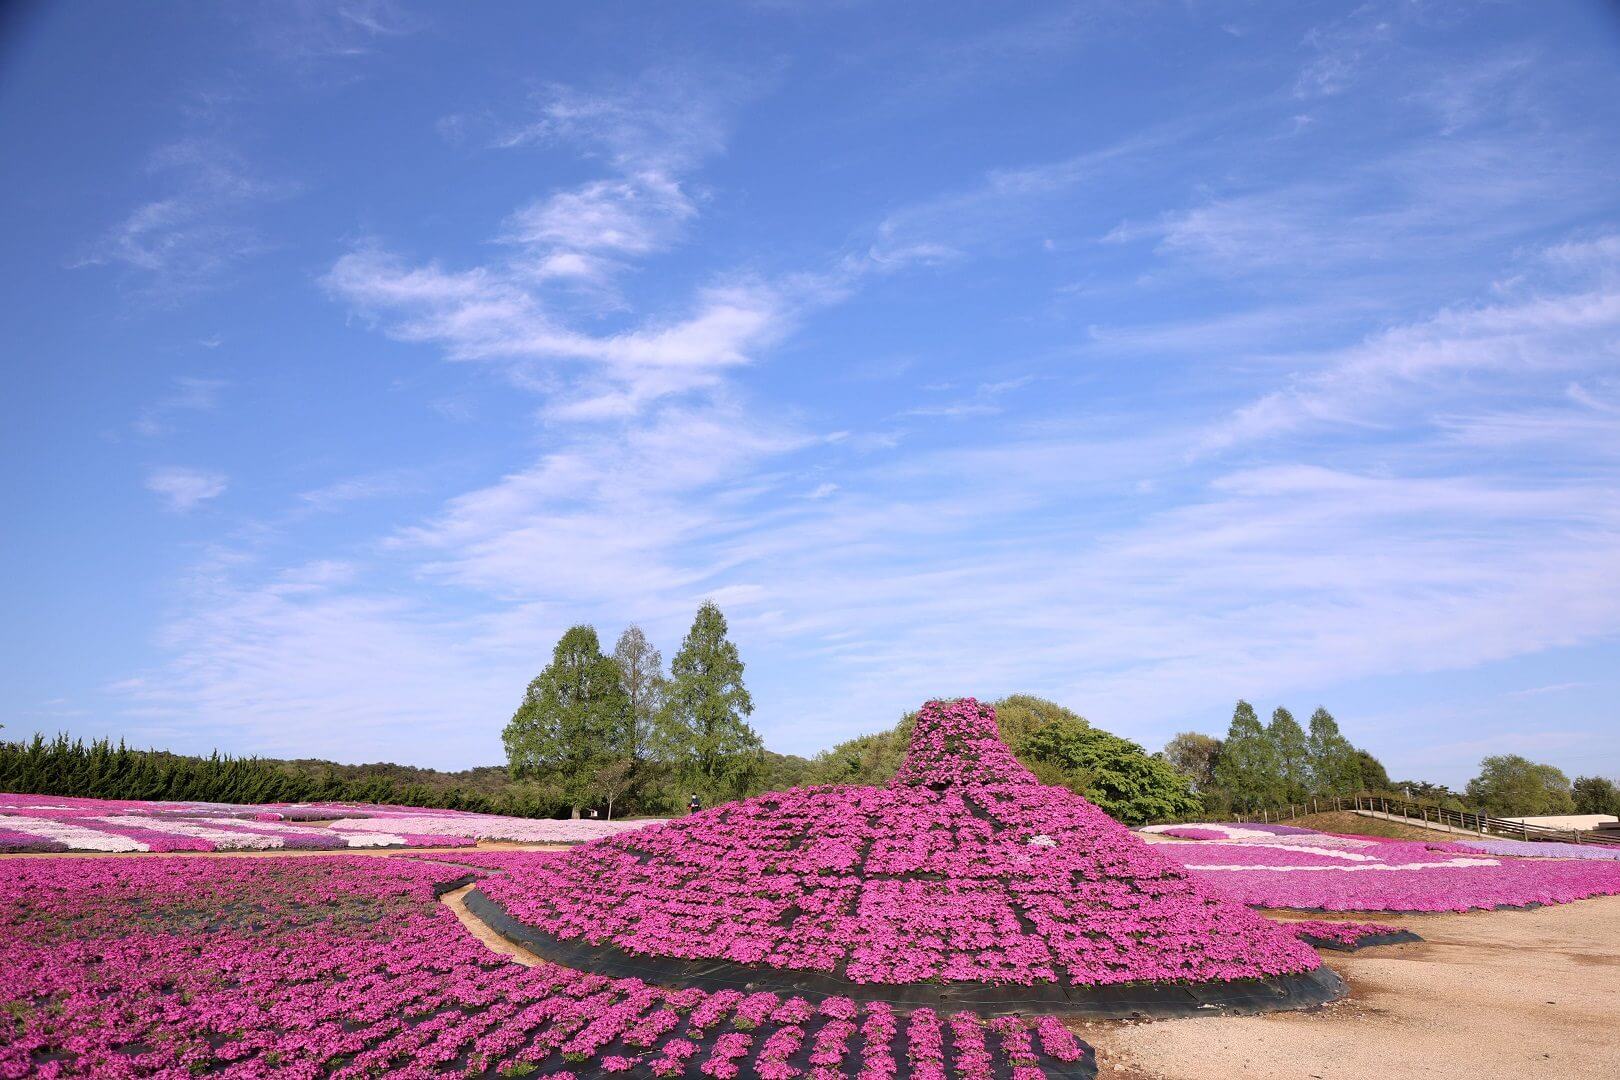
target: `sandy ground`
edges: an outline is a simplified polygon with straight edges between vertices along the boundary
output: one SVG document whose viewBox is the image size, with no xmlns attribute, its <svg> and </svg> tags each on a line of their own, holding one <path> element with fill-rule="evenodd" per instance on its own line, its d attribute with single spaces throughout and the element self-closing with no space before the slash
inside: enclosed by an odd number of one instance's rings
<svg viewBox="0 0 1620 1080">
<path fill-rule="evenodd" d="M 1429 1080 L 1506 1080 L 1620 1077 L 1620 896 L 1532 910 L 1415 916 L 1376 916 L 1376 921 L 1403 926 L 1425 937 L 1424 942 L 1379 947 L 1352 954 L 1323 951 L 1322 956 L 1351 986 L 1350 999 L 1310 1012 L 1143 1022 L 1100 1022 L 1075 1028 L 1098 1049 L 1103 1076 L 1129 1080 Z"/>
</svg>

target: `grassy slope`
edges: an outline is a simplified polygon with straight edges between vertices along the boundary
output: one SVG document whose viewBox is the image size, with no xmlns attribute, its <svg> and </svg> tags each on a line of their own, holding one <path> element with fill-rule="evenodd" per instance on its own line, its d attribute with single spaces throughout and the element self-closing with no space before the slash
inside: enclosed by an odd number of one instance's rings
<svg viewBox="0 0 1620 1080">
<path fill-rule="evenodd" d="M 1438 830 L 1426 829 L 1416 825 L 1357 815 L 1346 811 L 1337 811 L 1303 815 L 1289 820 L 1284 823 L 1325 832 L 1418 841 L 1432 841 L 1446 838 L 1446 834 Z"/>
</svg>

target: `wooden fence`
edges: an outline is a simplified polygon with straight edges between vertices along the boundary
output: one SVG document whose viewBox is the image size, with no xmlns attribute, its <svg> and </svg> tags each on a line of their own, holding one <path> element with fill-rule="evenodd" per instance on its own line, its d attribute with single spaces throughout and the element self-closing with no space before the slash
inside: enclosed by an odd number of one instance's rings
<svg viewBox="0 0 1620 1080">
<path fill-rule="evenodd" d="M 1304 814 L 1334 811 L 1373 811 L 1393 817 L 1443 825 L 1484 836 L 1495 836 L 1531 841 L 1555 841 L 1620 846 L 1620 835 L 1578 830 L 1549 828 L 1467 811 L 1452 810 L 1434 804 L 1383 796 L 1362 795 L 1346 797 L 1322 797 L 1237 816 L 1238 821 L 1267 823 L 1294 818 Z"/>
</svg>

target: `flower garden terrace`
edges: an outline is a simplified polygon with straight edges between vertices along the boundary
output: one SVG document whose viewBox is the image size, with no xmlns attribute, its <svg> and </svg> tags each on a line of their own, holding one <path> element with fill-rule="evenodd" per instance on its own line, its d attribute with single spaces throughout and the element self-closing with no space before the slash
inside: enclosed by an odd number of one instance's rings
<svg viewBox="0 0 1620 1080">
<path fill-rule="evenodd" d="M 967 699 L 926 704 L 919 714 L 907 760 L 888 787 L 824 787 L 769 794 L 579 848 L 564 856 L 518 864 L 469 893 L 468 907 L 510 940 L 569 967 L 660 983 L 884 1002 L 900 1007 L 970 1007 L 984 1013 L 1043 1012 L 1098 1016 L 1167 1015 L 1214 1007 L 1245 1011 L 1310 1006 L 1343 995 L 1343 984 L 1299 938 L 1202 884 L 1080 796 L 1038 783 L 999 740 L 993 709 Z"/>
<path fill-rule="evenodd" d="M 493 953 L 465 931 L 438 895 L 484 873 L 416 857 L 153 858 L 137 855 L 86 859 L 12 859 L 0 865 L 0 1076 L 177 1077 L 211 1075 L 230 1078 L 475 1076 L 792 1078 L 887 1080 L 894 1077 L 1033 1080 L 1095 1077 L 1095 1055 L 1052 1017 L 984 1019 L 967 1011 L 897 1010 L 883 1003 L 655 985 L 542 963 L 529 967 Z M 506 853 L 506 858 L 544 859 L 536 853 Z M 501 863 L 502 855 L 466 855 Z"/>
</svg>

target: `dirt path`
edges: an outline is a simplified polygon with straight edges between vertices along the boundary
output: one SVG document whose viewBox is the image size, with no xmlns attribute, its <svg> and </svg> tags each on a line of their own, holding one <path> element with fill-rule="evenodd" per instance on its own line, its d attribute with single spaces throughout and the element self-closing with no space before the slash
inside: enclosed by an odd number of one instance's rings
<svg viewBox="0 0 1620 1080">
<path fill-rule="evenodd" d="M 1413 929 L 1426 941 L 1347 954 L 1324 951 L 1325 959 L 1352 986 L 1349 1000 L 1312 1012 L 1087 1025 L 1077 1028 L 1098 1050 L 1104 1076 L 1127 1080 L 1507 1080 L 1620 1077 L 1620 896 L 1532 910 L 1420 916 L 1376 916 L 1376 920 Z"/>
<path fill-rule="evenodd" d="M 475 937 L 493 951 L 526 966 L 537 966 L 544 962 L 541 958 L 503 938 L 469 910 L 466 906 L 464 897 L 476 886 L 470 884 L 442 895 L 441 901 L 449 907 L 467 930 Z"/>
</svg>

